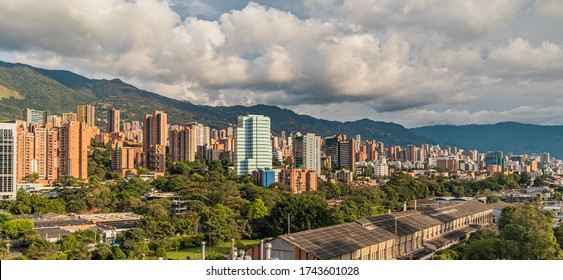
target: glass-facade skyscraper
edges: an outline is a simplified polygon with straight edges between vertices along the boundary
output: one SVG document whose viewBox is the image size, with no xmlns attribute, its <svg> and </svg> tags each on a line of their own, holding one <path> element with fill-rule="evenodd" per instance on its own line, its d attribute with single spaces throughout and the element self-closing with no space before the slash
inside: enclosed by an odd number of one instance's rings
<svg viewBox="0 0 563 280">
<path fill-rule="evenodd" d="M 234 164 L 235 162 L 235 171 L 237 175 L 248 174 L 259 168 L 263 169 L 272 168 L 272 149 L 270 139 L 270 118 L 262 115 L 250 115 L 246 116 L 239 116 L 237 126 L 235 130 L 235 140 L 236 138 Z"/>
</svg>

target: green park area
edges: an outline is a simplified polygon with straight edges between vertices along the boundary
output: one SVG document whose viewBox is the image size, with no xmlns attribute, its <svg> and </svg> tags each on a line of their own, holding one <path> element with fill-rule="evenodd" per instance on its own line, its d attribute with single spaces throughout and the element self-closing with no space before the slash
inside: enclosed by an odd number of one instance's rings
<svg viewBox="0 0 563 280">
<path fill-rule="evenodd" d="M 201 247 L 191 247 L 193 248 L 184 249 L 176 251 L 167 252 L 166 254 L 167 258 L 177 260 L 184 260 L 188 259 L 195 260 L 201 260 Z M 223 242 L 210 247 L 206 247 L 206 254 L 229 254 L 231 247 L 231 242 Z M 242 244 L 243 244 L 248 248 L 258 245 L 261 242 L 258 240 L 241 240 Z"/>
</svg>

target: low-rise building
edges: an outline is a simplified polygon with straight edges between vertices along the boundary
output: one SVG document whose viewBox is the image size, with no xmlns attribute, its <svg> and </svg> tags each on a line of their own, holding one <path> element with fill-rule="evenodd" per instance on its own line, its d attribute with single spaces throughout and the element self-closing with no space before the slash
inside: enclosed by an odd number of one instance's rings
<svg viewBox="0 0 563 280">
<path fill-rule="evenodd" d="M 444 249 L 467 239 L 470 233 L 476 231 L 479 227 L 493 224 L 493 210 L 496 206 L 475 201 L 469 201 L 436 206 L 431 206 L 427 208 L 394 213 L 361 219 L 348 223 L 283 235 L 272 240 L 271 258 L 277 258 L 281 260 L 384 260 L 406 258 L 415 258 L 422 259 L 434 253 L 434 251 Z"/>
</svg>

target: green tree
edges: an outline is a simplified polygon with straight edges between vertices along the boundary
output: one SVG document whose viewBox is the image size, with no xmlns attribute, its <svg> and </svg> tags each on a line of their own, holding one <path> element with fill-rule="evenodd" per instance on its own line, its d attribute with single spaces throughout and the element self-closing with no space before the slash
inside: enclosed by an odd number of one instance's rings
<svg viewBox="0 0 563 280">
<path fill-rule="evenodd" d="M 519 255 L 513 256 L 517 259 L 555 259 L 562 256 L 561 248 L 559 247 L 552 228 L 553 224 L 554 216 L 553 212 L 542 210 L 541 204 L 535 203 L 527 203 L 518 207 L 508 207 L 501 215 L 499 225 L 501 236 L 506 240 L 510 240 L 520 245 Z"/>
<path fill-rule="evenodd" d="M 1 230 L 2 226 L 5 222 L 10 220 L 13 219 L 12 214 L 7 212 L 0 212 L 0 228 Z"/>
<path fill-rule="evenodd" d="M 5 222 L 3 225 L 2 229 L 4 234 L 8 237 L 13 239 L 21 237 L 23 233 L 29 230 L 33 229 L 34 225 L 33 221 L 29 219 L 13 219 L 15 220 L 10 220 Z"/>
<path fill-rule="evenodd" d="M 455 260 L 459 258 L 459 253 L 454 250 L 444 250 L 436 253 L 432 258 L 434 260 Z"/>
<path fill-rule="evenodd" d="M 37 260 L 56 259 L 59 251 L 59 247 L 57 244 L 53 243 L 41 238 L 35 238 L 29 246 L 24 252 L 24 256 L 30 259 Z"/>
<path fill-rule="evenodd" d="M 289 218 L 289 223 L 291 232 L 295 232 L 317 228 L 332 225 L 336 223 L 336 221 L 331 214 L 325 201 L 321 198 L 319 196 L 307 194 L 302 194 L 300 195 L 290 195 L 283 197 L 281 201 L 271 210 L 270 215 L 266 218 L 268 222 L 267 226 L 270 235 L 275 236 L 287 233 Z"/>
<path fill-rule="evenodd" d="M 250 203 L 248 207 L 248 215 L 247 213 L 248 218 L 252 220 L 259 219 L 267 215 L 268 214 L 268 210 L 263 201 L 261 198 L 257 198 L 254 202 Z"/>
<path fill-rule="evenodd" d="M 35 172 L 31 172 L 33 173 L 27 173 L 24 177 L 24 178 L 27 182 L 34 183 L 39 179 L 39 174 Z"/>
<path fill-rule="evenodd" d="M 16 200 L 8 205 L 7 210 L 11 212 L 13 214 L 28 214 L 32 213 L 31 201 L 31 197 L 29 193 L 22 189 L 19 189 L 16 195 Z"/>
<path fill-rule="evenodd" d="M 226 206 L 219 204 L 217 204 L 211 211 L 209 219 L 203 223 L 203 231 L 211 245 L 233 238 L 236 239 L 240 239 L 241 237 L 237 224 L 234 218 L 234 214 L 233 210 Z"/>
<path fill-rule="evenodd" d="M 556 231 L 555 230 L 555 235 L 559 245 L 563 250 L 563 225 L 560 225 Z"/>
<path fill-rule="evenodd" d="M 92 253 L 92 259 L 95 260 L 111 260 L 115 259 L 113 252 L 111 247 L 110 247 L 104 243 L 98 243 L 94 251 Z"/>
<path fill-rule="evenodd" d="M 121 248 L 117 247 L 113 247 L 112 250 L 113 255 L 113 259 L 118 260 L 123 260 L 127 258 L 127 256 L 123 251 Z"/>
</svg>

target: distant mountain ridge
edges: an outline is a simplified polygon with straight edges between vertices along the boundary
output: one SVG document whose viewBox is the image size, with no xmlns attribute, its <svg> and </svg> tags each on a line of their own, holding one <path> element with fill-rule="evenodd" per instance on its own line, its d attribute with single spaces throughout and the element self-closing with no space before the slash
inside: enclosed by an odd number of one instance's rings
<svg viewBox="0 0 563 280">
<path fill-rule="evenodd" d="M 21 119 L 23 109 L 30 108 L 45 110 L 50 114 L 60 114 L 64 112 L 75 112 L 77 105 L 92 104 L 96 105 L 98 119 L 105 119 L 104 111 L 108 108 L 114 107 L 122 110 L 122 120 L 142 120 L 143 115 L 160 109 L 168 113 L 169 124 L 182 124 L 194 121 L 216 128 L 223 128 L 236 123 L 238 115 L 257 114 L 269 116 L 273 133 L 279 135 L 283 130 L 288 134 L 293 131 L 310 132 L 323 136 L 335 134 L 347 134 L 350 138 L 360 133 L 363 141 L 372 139 L 383 142 L 387 145 L 420 145 L 424 143 L 450 145 L 468 149 L 477 149 L 483 152 L 490 150 L 498 150 L 517 153 L 540 153 L 546 151 L 559 158 L 563 158 L 563 126 L 543 126 L 508 122 L 491 125 L 437 125 L 408 129 L 397 123 L 375 121 L 367 119 L 345 122 L 324 120 L 305 115 L 300 115 L 290 110 L 268 105 L 242 106 L 206 106 L 173 99 L 140 89 L 123 82 L 119 79 L 103 80 L 90 79 L 66 70 L 49 70 L 37 68 L 28 65 L 9 63 L 0 61 L 0 119 Z"/>
<path fill-rule="evenodd" d="M 429 142 L 425 138 L 415 134 L 399 124 L 375 121 L 366 119 L 350 122 L 330 121 L 297 114 L 290 110 L 268 105 L 216 107 L 193 104 L 189 102 L 177 100 L 139 89 L 118 79 L 108 80 L 89 79 L 66 70 L 49 70 L 37 68 L 28 65 L 0 62 L 0 86 L 4 87 L 5 96 L 0 95 L 0 118 L 11 119 L 22 119 L 22 111 L 26 108 L 45 110 L 50 114 L 60 114 L 64 112 L 75 112 L 77 105 L 92 104 L 96 105 L 98 118 L 105 119 L 104 112 L 107 108 L 115 107 L 122 110 L 122 120 L 142 120 L 143 115 L 156 110 L 162 110 L 168 113 L 169 124 L 182 124 L 194 121 L 216 128 L 225 128 L 231 124 L 236 124 L 238 115 L 257 114 L 269 116 L 273 133 L 279 135 L 283 129 L 288 133 L 293 131 L 310 132 L 323 136 L 334 134 L 345 134 L 352 138 L 359 133 L 364 140 L 373 139 L 392 145 L 422 144 Z"/>
<path fill-rule="evenodd" d="M 513 152 L 514 154 L 550 152 L 552 156 L 559 158 L 563 158 L 563 126 L 547 126 L 527 124 L 512 122 L 502 122 L 502 123 L 483 125 L 464 125 L 460 126 L 448 125 L 440 125 L 412 128 L 411 131 L 430 140 L 435 143 L 448 144 L 467 149 L 469 148 L 476 149 L 482 152 L 500 150 L 507 152 Z"/>
</svg>

